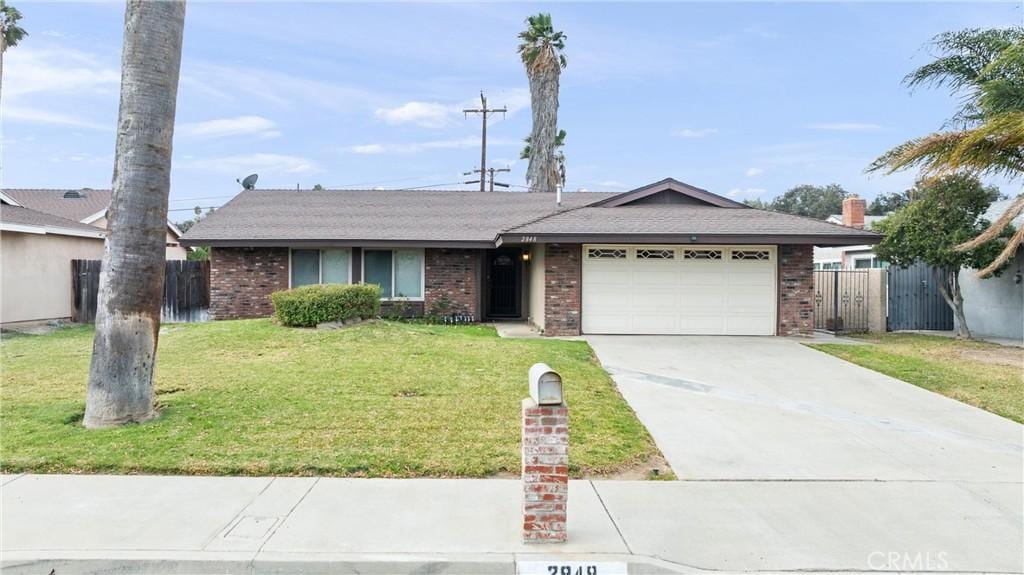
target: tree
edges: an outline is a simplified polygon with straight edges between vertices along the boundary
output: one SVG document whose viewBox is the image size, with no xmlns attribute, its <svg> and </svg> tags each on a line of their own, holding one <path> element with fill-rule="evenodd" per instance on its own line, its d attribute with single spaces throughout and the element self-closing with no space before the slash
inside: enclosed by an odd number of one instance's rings
<svg viewBox="0 0 1024 575">
<path fill-rule="evenodd" d="M 555 159 L 559 175 L 560 182 L 564 185 L 565 181 L 565 157 L 563 149 L 567 134 L 565 130 L 559 129 L 555 139 Z M 532 151 L 531 144 L 531 137 L 527 136 L 524 140 L 525 144 L 520 154 L 520 159 L 529 159 Z"/>
<path fill-rule="evenodd" d="M 889 173 L 918 166 L 922 177 L 934 177 L 963 171 L 981 176 L 998 175 L 1013 179 L 1024 176 L 1024 27 L 985 30 L 973 29 L 943 33 L 933 39 L 931 46 L 938 52 L 937 58 L 907 75 L 903 83 L 912 89 L 921 86 L 949 87 L 953 94 L 961 99 L 962 105 L 946 123 L 953 129 L 910 140 L 893 148 L 874 161 L 868 170 Z"/>
<path fill-rule="evenodd" d="M 319 184 L 315 184 L 312 189 L 314 191 L 322 191 L 325 189 L 322 185 L 318 183 Z"/>
<path fill-rule="evenodd" d="M 983 186 L 975 176 L 957 174 L 934 179 L 920 179 L 912 191 L 914 201 L 875 225 L 875 229 L 886 236 L 875 249 L 876 256 L 895 265 L 907 266 L 919 261 L 934 267 L 938 276 L 940 292 L 953 311 L 957 320 L 957 338 L 970 339 L 971 335 L 963 310 L 963 300 L 959 280 L 959 270 L 966 268 L 979 268 L 987 266 L 994 261 L 1002 247 L 1000 242 L 994 239 L 965 251 L 957 251 L 954 247 L 977 234 L 990 224 L 981 218 L 992 201 L 1000 195 L 997 188 Z"/>
<path fill-rule="evenodd" d="M 764 202 L 760 200 L 748 200 L 745 204 L 757 208 L 810 217 L 821 220 L 827 219 L 830 215 L 841 213 L 843 200 L 850 194 L 838 184 L 830 184 L 826 186 L 802 185 L 794 187 L 769 202 Z"/>
<path fill-rule="evenodd" d="M 101 272 L 93 350 L 88 383 L 84 424 L 89 429 L 144 421 L 154 417 L 153 386 L 165 265 L 165 239 L 176 98 L 179 76 L 185 9 L 185 0 L 164 1 L 128 0 L 126 4 L 120 104 L 109 225 Z"/>
<path fill-rule="evenodd" d="M 22 28 L 18 24 L 22 17 L 20 11 L 16 8 L 7 4 L 5 0 L 0 0 L 0 90 L 2 90 L 3 60 L 4 54 L 8 48 L 16 46 L 28 33 Z"/>
<path fill-rule="evenodd" d="M 521 41 L 518 50 L 527 72 L 531 94 L 532 128 L 530 139 L 530 152 L 527 175 L 530 191 L 553 192 L 561 179 L 559 163 L 556 157 L 557 119 L 560 74 L 568 62 L 563 54 L 565 37 L 564 33 L 554 30 L 550 14 L 541 13 L 527 18 L 527 29 L 518 35 Z"/>
<path fill-rule="evenodd" d="M 908 191 L 903 192 L 883 193 L 877 196 L 868 207 L 866 211 L 866 215 L 883 216 L 896 211 L 908 204 L 912 200 Z"/>
<path fill-rule="evenodd" d="M 922 176 L 931 177 L 960 171 L 980 175 L 1000 175 L 1014 181 L 1024 175 L 1024 28 L 1013 27 L 1004 29 L 970 29 L 942 34 L 933 39 L 932 46 L 939 54 L 934 61 L 915 70 L 903 80 L 911 89 L 920 85 L 947 86 L 963 103 L 946 125 L 954 125 L 954 129 L 914 139 L 899 145 L 879 158 L 869 167 L 869 171 L 883 171 L 890 173 L 911 167 L 920 167 Z M 1019 197 L 983 236 L 957 246 L 959 250 L 969 251 L 1003 234 L 1015 217 L 1024 211 L 1024 201 Z M 1024 232 L 1019 230 L 1006 244 L 997 260 L 977 272 L 978 277 L 987 277 L 1014 255 L 1024 239 Z"/>
</svg>

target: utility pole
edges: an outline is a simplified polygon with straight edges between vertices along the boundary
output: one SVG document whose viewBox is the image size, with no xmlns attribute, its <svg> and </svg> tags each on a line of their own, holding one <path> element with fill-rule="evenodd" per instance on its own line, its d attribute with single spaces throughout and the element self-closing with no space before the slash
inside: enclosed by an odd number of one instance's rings
<svg viewBox="0 0 1024 575">
<path fill-rule="evenodd" d="M 480 179 L 465 181 L 462 183 L 466 184 L 481 183 L 483 188 L 483 181 L 486 179 L 489 183 L 489 191 L 493 192 L 495 187 L 496 186 L 508 188 L 509 184 L 495 181 L 496 173 L 511 172 L 510 168 L 493 168 L 493 167 L 485 170 L 477 169 L 462 173 L 465 176 L 469 176 L 473 174 L 481 174 Z M 486 173 L 487 178 L 483 177 Z"/>
<path fill-rule="evenodd" d="M 481 175 L 479 182 L 481 192 L 485 191 L 486 156 L 487 138 L 487 119 L 489 114 L 499 112 L 504 115 L 507 111 L 506 107 L 491 109 L 487 108 L 487 100 L 482 91 L 480 92 L 481 107 L 477 109 L 463 109 L 464 113 L 467 117 L 470 113 L 482 115 L 481 161 L 479 171 Z"/>
</svg>

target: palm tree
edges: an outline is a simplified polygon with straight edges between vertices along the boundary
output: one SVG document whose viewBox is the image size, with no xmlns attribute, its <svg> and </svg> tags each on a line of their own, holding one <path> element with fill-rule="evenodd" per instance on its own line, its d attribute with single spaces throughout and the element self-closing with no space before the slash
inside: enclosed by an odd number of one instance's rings
<svg viewBox="0 0 1024 575">
<path fill-rule="evenodd" d="M 964 172 L 982 176 L 1002 176 L 1012 181 L 1024 177 L 1024 28 L 1015 27 L 1004 29 L 971 29 L 941 34 L 934 39 L 932 45 L 940 54 L 934 61 L 915 70 L 903 80 L 911 88 L 924 85 L 947 86 L 955 93 L 964 96 L 961 107 L 947 124 L 953 129 L 910 140 L 893 148 L 874 161 L 867 170 L 890 173 L 917 166 L 924 178 L 935 178 L 955 172 Z M 960 250 L 970 250 L 998 236 L 1024 208 L 1024 199 L 1018 197 L 1005 213 L 977 238 L 956 247 Z M 977 272 L 979 277 L 988 277 L 1013 256 L 1024 237 L 1024 232 L 1019 230 L 1010 239 L 999 257 L 991 265 Z"/>
<path fill-rule="evenodd" d="M 565 183 L 565 156 L 563 148 L 565 144 L 565 140 L 567 135 L 566 131 L 559 129 L 555 139 L 554 148 L 556 150 L 554 158 L 558 173 L 558 180 L 563 186 Z M 532 154 L 531 139 L 531 135 L 523 139 L 525 144 L 520 154 L 520 159 L 524 159 L 529 160 Z"/>
<path fill-rule="evenodd" d="M 525 66 L 529 81 L 531 95 L 532 127 L 527 178 L 531 191 L 554 192 L 560 179 L 559 165 L 555 153 L 557 133 L 557 117 L 560 73 L 567 63 L 564 51 L 565 34 L 554 30 L 550 14 L 542 13 L 526 18 L 527 29 L 518 35 L 521 41 L 518 51 Z"/>
<path fill-rule="evenodd" d="M 0 0 L 0 90 L 2 90 L 3 56 L 8 48 L 16 46 L 28 33 L 16 23 L 23 17 L 17 8 L 7 5 L 6 0 Z"/>
<path fill-rule="evenodd" d="M 89 374 L 84 425 L 90 429 L 148 420 L 154 416 L 153 378 L 159 328 L 165 265 L 165 240 L 173 133 L 185 11 L 185 0 L 162 1 L 128 0 L 126 6 L 120 103 L 108 237 L 102 263 L 92 361 Z"/>
</svg>

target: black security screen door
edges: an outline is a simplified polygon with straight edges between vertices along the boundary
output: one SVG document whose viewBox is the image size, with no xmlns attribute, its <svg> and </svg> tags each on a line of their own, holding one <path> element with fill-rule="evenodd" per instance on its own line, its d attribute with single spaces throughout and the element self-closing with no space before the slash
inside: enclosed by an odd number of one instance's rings
<svg viewBox="0 0 1024 575">
<path fill-rule="evenodd" d="M 520 283 L 521 265 L 518 251 L 504 250 L 489 251 L 488 264 L 489 294 L 488 315 L 493 318 L 518 318 L 520 314 Z"/>
</svg>

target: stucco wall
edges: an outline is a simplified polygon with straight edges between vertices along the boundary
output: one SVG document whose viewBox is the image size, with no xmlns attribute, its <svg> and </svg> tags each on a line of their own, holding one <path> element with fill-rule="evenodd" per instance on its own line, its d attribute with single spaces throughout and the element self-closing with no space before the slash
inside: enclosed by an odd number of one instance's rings
<svg viewBox="0 0 1024 575">
<path fill-rule="evenodd" d="M 968 325 L 973 334 L 980 337 L 1006 338 L 1024 343 L 1024 282 L 1016 284 L 1014 278 L 1018 271 L 1024 272 L 1024 248 L 1019 248 L 1016 256 L 1000 276 L 984 279 L 976 278 L 974 270 L 961 270 L 959 277 L 964 298 L 964 309 Z"/>
<path fill-rule="evenodd" d="M 104 244 L 103 238 L 89 238 L 53 235 L 31 234 L 0 231 L 0 323 L 5 324 L 19 322 L 69 318 L 72 311 L 71 259 L 102 259 Z"/>
<path fill-rule="evenodd" d="M 180 245 L 180 240 L 172 233 L 168 230 L 166 233 L 166 244 L 175 244 L 175 246 L 166 246 L 166 260 L 182 260 L 187 259 L 188 249 Z M 103 229 L 107 229 L 107 219 L 101 217 L 90 224 Z"/>
<path fill-rule="evenodd" d="M 529 322 L 539 329 L 543 329 L 545 324 L 545 252 L 543 244 L 534 244 L 530 250 L 530 262 L 526 267 L 527 279 Z"/>
</svg>

